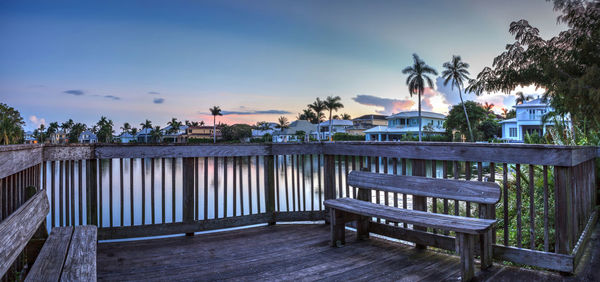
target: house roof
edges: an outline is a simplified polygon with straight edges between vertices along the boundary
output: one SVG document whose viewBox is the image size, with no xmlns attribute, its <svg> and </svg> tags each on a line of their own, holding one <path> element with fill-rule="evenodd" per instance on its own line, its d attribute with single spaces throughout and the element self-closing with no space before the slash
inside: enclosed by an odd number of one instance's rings
<svg viewBox="0 0 600 282">
<path fill-rule="evenodd" d="M 305 120 L 297 120 L 291 123 L 290 123 L 289 127 L 283 130 L 278 132 L 276 131 L 272 134 L 277 135 L 293 135 L 298 131 L 304 131 L 309 134 L 312 132 L 317 130 L 317 125 L 311 123 Z"/>
<path fill-rule="evenodd" d="M 135 137 L 131 134 L 127 132 L 124 132 L 118 137 L 123 138 L 132 138 Z"/>
<path fill-rule="evenodd" d="M 418 117 L 418 111 L 407 111 L 403 112 L 400 112 L 387 117 L 386 119 L 405 118 L 406 118 Z M 445 119 L 446 117 L 445 115 L 433 112 L 423 111 L 421 111 L 421 115 L 422 117 L 431 118 Z"/>
<path fill-rule="evenodd" d="M 516 108 L 527 107 L 545 107 L 549 106 L 549 101 L 541 98 L 536 98 L 536 99 L 529 101 L 527 101 L 521 104 L 513 106 Z"/>
<path fill-rule="evenodd" d="M 85 138 L 82 136 L 88 135 L 87 139 L 95 139 L 97 138 L 96 134 L 95 134 L 92 132 L 88 130 L 85 131 L 84 131 L 80 134 L 79 138 Z"/>
<path fill-rule="evenodd" d="M 334 119 L 330 121 L 333 126 L 352 126 L 353 124 L 351 120 L 345 120 Z M 318 125 L 323 126 L 329 126 L 329 120 L 322 122 Z"/>
<path fill-rule="evenodd" d="M 512 119 L 508 119 L 500 121 L 499 123 L 515 123 L 517 122 L 516 118 L 510 118 Z"/>
<path fill-rule="evenodd" d="M 364 115 L 357 118 L 353 119 L 353 121 L 364 120 L 386 120 L 386 117 L 388 116 L 382 115 L 376 115 L 372 114 L 370 115 Z"/>
</svg>

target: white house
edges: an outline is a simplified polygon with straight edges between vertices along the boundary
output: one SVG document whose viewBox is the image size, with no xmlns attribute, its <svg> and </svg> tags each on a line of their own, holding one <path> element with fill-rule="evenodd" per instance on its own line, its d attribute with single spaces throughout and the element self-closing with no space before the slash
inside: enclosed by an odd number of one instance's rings
<svg viewBox="0 0 600 282">
<path fill-rule="evenodd" d="M 186 131 L 188 127 L 189 126 L 183 125 L 182 125 L 177 129 L 179 130 L 173 131 L 170 129 L 173 128 L 169 125 L 161 130 L 162 136 L 162 141 L 167 141 L 177 143 L 184 143 L 186 140 Z"/>
<path fill-rule="evenodd" d="M 352 120 L 346 120 L 332 119 L 331 122 L 332 126 L 331 130 L 332 130 L 331 134 L 333 135 L 336 133 L 346 133 L 346 129 L 351 127 L 354 125 L 353 124 Z M 329 139 L 330 134 L 329 129 L 329 120 L 322 122 L 319 124 L 321 129 L 321 138 L 325 140 Z"/>
<path fill-rule="evenodd" d="M 399 141 L 403 136 L 410 135 L 418 135 L 419 128 L 418 123 L 418 111 L 405 111 L 387 117 L 388 122 L 388 126 L 377 126 L 364 131 L 366 141 Z M 424 135 L 437 135 L 442 134 L 446 131 L 443 126 L 446 117 L 445 115 L 433 112 L 421 111 L 422 125 L 422 131 Z"/>
<path fill-rule="evenodd" d="M 297 120 L 290 123 L 289 127 L 284 129 L 280 131 L 275 131 L 272 138 L 273 142 L 279 142 L 300 141 L 307 140 L 309 136 L 316 137 L 317 125 L 309 122 L 305 120 Z M 301 131 L 304 131 L 304 136 L 300 136 L 297 134 Z"/>
<path fill-rule="evenodd" d="M 260 138 L 265 136 L 263 135 L 270 134 L 271 136 L 276 132 L 280 130 L 278 129 L 277 128 L 277 123 L 269 122 L 271 123 L 267 123 L 267 127 L 263 129 L 252 129 L 252 138 Z"/>
<path fill-rule="evenodd" d="M 500 122 L 502 126 L 502 139 L 511 142 L 523 142 L 526 134 L 531 134 L 545 135 L 547 127 L 554 126 L 554 121 L 550 120 L 543 124 L 542 120 L 543 116 L 555 110 L 550 106 L 548 101 L 544 101 L 542 98 L 538 98 L 512 107 L 516 108 L 516 118 L 507 119 Z M 566 122 L 569 128 L 571 125 L 571 120 L 567 118 Z"/>
<path fill-rule="evenodd" d="M 86 131 L 84 131 L 79 135 L 78 140 L 79 143 L 97 143 L 98 141 L 97 135 L 87 129 Z"/>
</svg>

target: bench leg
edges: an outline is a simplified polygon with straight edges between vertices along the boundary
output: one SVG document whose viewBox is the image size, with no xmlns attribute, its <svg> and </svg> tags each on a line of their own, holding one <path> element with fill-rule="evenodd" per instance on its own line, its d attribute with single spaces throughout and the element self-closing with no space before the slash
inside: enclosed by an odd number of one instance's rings
<svg viewBox="0 0 600 282">
<path fill-rule="evenodd" d="M 357 221 L 357 239 L 360 240 L 368 239 L 369 237 L 369 231 L 370 217 L 364 216 L 359 216 L 358 220 Z"/>
<path fill-rule="evenodd" d="M 481 255 L 481 269 L 483 270 L 488 268 L 492 266 L 493 263 L 492 258 L 492 229 L 491 229 L 487 231 L 487 232 L 480 235 L 480 241 L 479 239 L 480 245 Z"/>
<path fill-rule="evenodd" d="M 342 211 L 334 209 L 330 209 L 330 217 L 331 223 L 330 221 L 331 235 L 331 247 L 338 247 L 345 243 L 345 213 Z"/>
<path fill-rule="evenodd" d="M 461 281 L 470 281 L 474 276 L 474 235 L 463 233 L 456 233 L 456 239 L 458 247 L 456 251 L 460 254 L 461 266 Z"/>
</svg>

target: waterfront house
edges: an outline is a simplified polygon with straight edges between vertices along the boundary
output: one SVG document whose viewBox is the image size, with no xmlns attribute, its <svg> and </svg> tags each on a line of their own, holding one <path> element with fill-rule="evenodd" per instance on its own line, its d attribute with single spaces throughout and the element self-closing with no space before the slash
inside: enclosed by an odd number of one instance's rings
<svg viewBox="0 0 600 282">
<path fill-rule="evenodd" d="M 81 143 L 86 144 L 97 143 L 98 141 L 97 135 L 92 132 L 88 130 L 86 130 L 81 133 L 78 138 L 78 142 Z"/>
<path fill-rule="evenodd" d="M 352 119 L 352 126 L 345 129 L 347 134 L 354 135 L 365 135 L 364 131 L 372 128 L 376 126 L 384 126 L 388 123 L 385 115 L 376 115 L 370 114 L 372 115 L 364 115 L 354 119 Z"/>
<path fill-rule="evenodd" d="M 152 129 L 150 128 L 143 128 L 145 129 L 141 129 L 136 135 L 135 138 L 136 138 L 138 143 L 145 143 L 150 142 L 152 141 L 152 137 L 151 135 Z"/>
<path fill-rule="evenodd" d="M 386 118 L 387 120 L 387 126 L 377 126 L 364 131 L 366 141 L 397 141 L 402 139 L 405 135 L 414 136 L 418 135 L 419 128 L 418 121 L 418 111 L 407 111 L 395 114 Z M 435 112 L 421 111 L 422 123 L 422 131 L 424 135 L 438 135 L 442 134 L 446 131 L 443 126 L 446 116 Z"/>
<path fill-rule="evenodd" d="M 258 129 L 252 129 L 252 138 L 261 138 L 265 136 L 263 135 L 269 134 L 272 136 L 275 132 L 281 130 L 277 128 L 277 123 L 270 122 L 269 124 L 268 122 L 266 128 Z"/>
<path fill-rule="evenodd" d="M 38 142 L 38 141 L 31 131 L 26 131 L 24 135 L 24 144 L 37 144 Z"/>
<path fill-rule="evenodd" d="M 187 130 L 188 126 L 184 125 L 182 125 L 177 129 L 179 130 L 172 131 L 172 126 L 168 126 L 164 128 L 161 130 L 162 134 L 162 141 L 165 141 L 175 143 L 184 143 L 186 142 L 186 138 Z"/>
<path fill-rule="evenodd" d="M 135 136 L 127 132 L 125 132 L 118 136 L 117 138 L 120 143 L 126 143 L 135 142 L 136 140 Z"/>
<path fill-rule="evenodd" d="M 514 106 L 517 117 L 501 121 L 502 129 L 502 139 L 511 142 L 524 142 L 524 138 L 528 133 L 529 135 L 536 134 L 541 136 L 547 133 L 546 132 L 547 128 L 556 125 L 552 119 L 544 123 L 543 121 L 543 116 L 555 110 L 550 106 L 548 101 L 538 97 L 539 98 Z M 571 127 L 571 120 L 567 117 L 565 121 L 567 127 Z"/>
<path fill-rule="evenodd" d="M 333 119 L 331 122 L 332 126 L 331 130 L 332 132 L 330 134 L 329 130 L 329 126 L 330 122 L 329 120 L 320 123 L 321 134 L 321 138 L 325 140 L 328 140 L 330 135 L 334 135 L 336 133 L 346 133 L 346 129 L 352 127 L 353 125 L 353 121 L 349 120 L 345 120 Z"/>
<path fill-rule="evenodd" d="M 183 136 L 185 142 L 191 139 L 211 139 L 212 141 L 213 137 L 214 127 L 212 126 L 191 126 L 186 128 L 185 133 Z M 222 134 L 220 129 L 217 126 L 216 131 L 216 135 L 218 140 L 222 138 Z"/>
<path fill-rule="evenodd" d="M 290 123 L 289 127 L 279 131 L 274 131 L 273 136 L 273 142 L 305 141 L 309 139 L 309 135 L 316 139 L 317 129 L 317 125 L 309 122 L 305 120 L 297 120 L 291 123 Z M 303 136 L 299 136 L 299 132 L 304 132 Z"/>
<path fill-rule="evenodd" d="M 61 130 L 50 134 L 48 141 L 52 144 L 63 144 L 68 143 L 68 137 L 66 132 Z"/>
</svg>

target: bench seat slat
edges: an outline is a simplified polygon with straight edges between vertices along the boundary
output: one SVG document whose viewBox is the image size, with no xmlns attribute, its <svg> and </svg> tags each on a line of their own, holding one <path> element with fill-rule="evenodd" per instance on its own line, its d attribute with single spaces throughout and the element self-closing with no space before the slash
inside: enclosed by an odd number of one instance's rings
<svg viewBox="0 0 600 282">
<path fill-rule="evenodd" d="M 351 171 L 348 176 L 348 184 L 354 187 L 421 196 L 457 200 L 485 204 L 496 204 L 500 199 L 501 194 L 499 185 L 495 183 L 491 182 L 472 181 L 449 179 L 430 178 L 417 176 L 409 176 L 385 174 L 359 171 Z"/>
<path fill-rule="evenodd" d="M 87 225 L 89 226 L 76 226 L 74 229 L 68 254 L 65 263 L 61 277 L 61 280 L 68 281 L 97 281 L 96 270 L 97 232 L 97 226 Z"/>
<path fill-rule="evenodd" d="M 452 231 L 473 234 L 480 234 L 485 232 L 495 224 L 495 220 L 462 217 L 458 216 L 447 215 L 430 213 L 422 211 L 410 210 L 401 209 L 359 200 L 348 198 L 338 198 L 340 199 L 327 200 L 323 203 L 327 207 L 351 213 L 359 214 L 364 216 L 375 217 L 395 222 L 404 222 L 408 224 L 412 224 L 425 227 L 436 228 Z"/>
<path fill-rule="evenodd" d="M 27 281 L 59 281 L 61 273 L 69 248 L 73 231 L 73 227 L 69 226 L 67 227 L 57 227 L 53 228 L 41 251 L 37 257 L 33 266 L 25 279 Z"/>
</svg>

